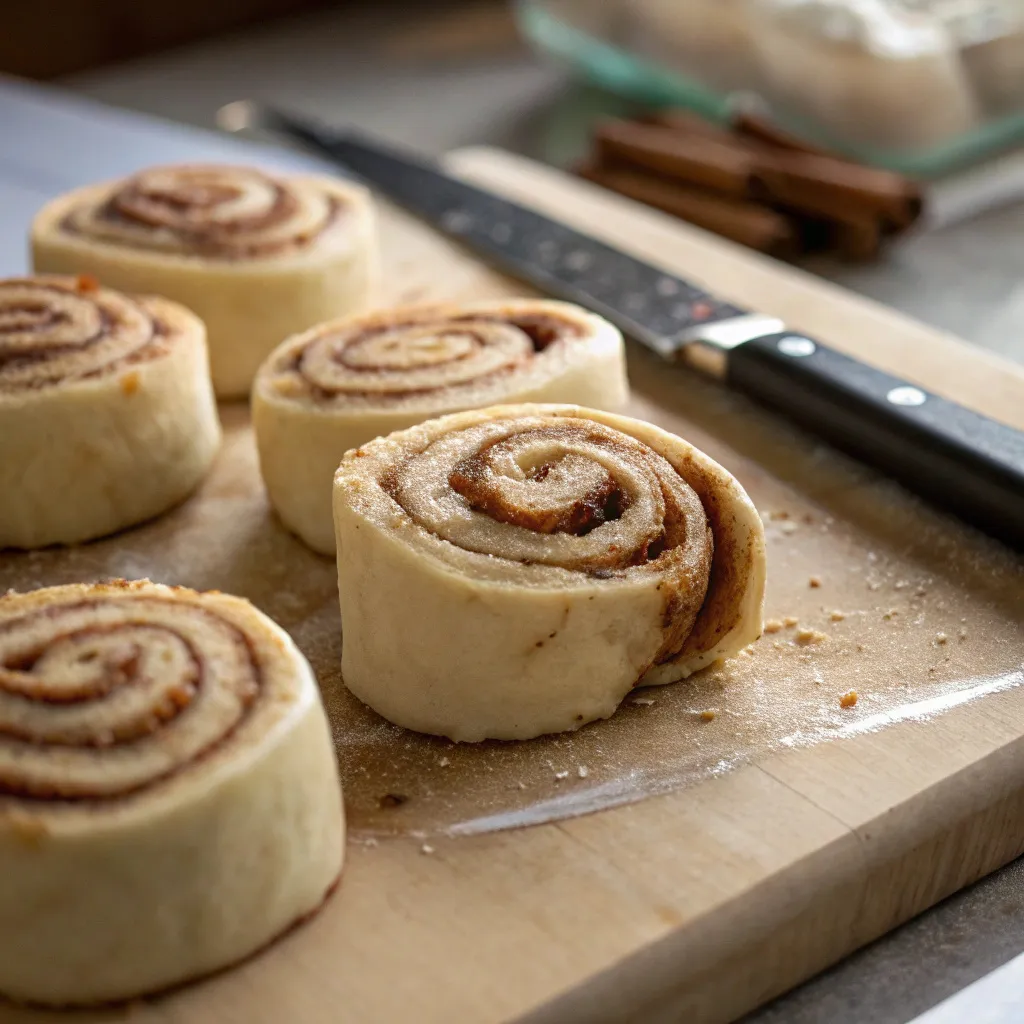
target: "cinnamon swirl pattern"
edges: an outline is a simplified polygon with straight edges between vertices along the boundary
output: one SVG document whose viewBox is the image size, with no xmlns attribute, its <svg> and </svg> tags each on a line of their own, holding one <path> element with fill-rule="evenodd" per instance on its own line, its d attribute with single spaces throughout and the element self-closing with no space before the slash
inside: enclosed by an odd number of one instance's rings
<svg viewBox="0 0 1024 1024">
<path fill-rule="evenodd" d="M 457 740 L 520 739 L 571 729 L 610 715 L 633 686 L 676 682 L 713 661 L 736 653 L 759 636 L 766 571 L 763 526 L 743 488 L 726 470 L 683 440 L 642 421 L 569 405 L 517 405 L 449 415 L 372 442 L 346 455 L 335 477 L 334 500 L 343 637 L 342 675 L 355 695 L 396 724 Z"/>
<path fill-rule="evenodd" d="M 275 177 L 248 167 L 183 165 L 149 169 L 122 181 L 81 188 L 52 201 L 36 216 L 31 235 L 36 272 L 91 273 L 106 285 L 129 292 L 159 294 L 181 303 L 202 317 L 209 334 L 211 371 L 217 396 L 227 398 L 247 395 L 257 366 L 282 339 L 323 320 L 359 311 L 372 299 L 378 260 L 374 216 L 366 190 L 329 178 L 310 176 Z"/>
<path fill-rule="evenodd" d="M 566 302 L 520 299 L 400 309 L 318 326 L 280 346 L 260 369 L 253 392 L 253 418 L 263 476 L 271 501 L 284 524 L 319 553 L 334 553 L 334 534 L 331 510 L 331 480 L 344 452 L 363 443 L 443 413 L 509 401 L 564 401 L 613 410 L 625 405 L 627 386 L 622 337 L 613 324 Z"/>
<path fill-rule="evenodd" d="M 149 583 L 117 581 L 109 584 L 64 586 L 0 597 L 0 944 L 0 992 L 17 1000 L 54 1005 L 79 1005 L 132 997 L 205 974 L 244 958 L 319 906 L 341 872 L 344 825 L 340 788 L 329 729 L 310 667 L 285 632 L 242 599 Z"/>
<path fill-rule="evenodd" d="M 108 534 L 158 515 L 186 497 L 205 475 L 219 446 L 220 428 L 209 376 L 203 323 L 176 303 L 156 298 L 134 298 L 97 286 L 92 278 L 42 277 L 0 280 L 0 509 L 0 547 L 29 548 L 84 541 Z"/>
</svg>

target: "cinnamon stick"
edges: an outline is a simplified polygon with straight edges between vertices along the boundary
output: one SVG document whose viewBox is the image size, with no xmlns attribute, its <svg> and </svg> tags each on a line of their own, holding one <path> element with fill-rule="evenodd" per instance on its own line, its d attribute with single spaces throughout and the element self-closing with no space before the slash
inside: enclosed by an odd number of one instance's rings
<svg viewBox="0 0 1024 1024">
<path fill-rule="evenodd" d="M 761 133 L 757 137 L 734 135 L 689 113 L 670 110 L 652 114 L 641 124 L 609 121 L 599 128 L 595 144 L 599 154 L 643 169 L 656 171 L 687 183 L 704 186 L 734 196 L 747 195 L 773 205 L 860 226 L 870 220 L 881 220 L 885 232 L 907 229 L 919 216 L 923 205 L 918 185 L 894 172 L 859 165 L 823 152 L 747 115 L 742 124 Z M 769 144 L 768 137 L 782 139 L 782 145 Z"/>
<path fill-rule="evenodd" d="M 607 121 L 597 127 L 594 137 L 595 150 L 599 159 L 606 162 L 622 162 L 658 172 L 691 184 L 707 188 L 722 194 L 738 197 L 748 197 L 753 191 L 756 167 L 755 154 L 725 137 L 723 141 L 706 135 L 686 134 L 660 126 L 623 121 Z"/>
<path fill-rule="evenodd" d="M 772 123 L 749 112 L 739 112 L 731 121 L 732 128 L 739 135 L 768 145 L 773 148 L 814 155 L 825 156 L 835 155 L 827 150 L 805 141 Z"/>
<path fill-rule="evenodd" d="M 752 202 L 722 196 L 624 166 L 596 163 L 586 164 L 577 169 L 580 176 L 618 193 L 677 216 L 695 225 L 757 250 L 775 255 L 793 255 L 799 247 L 799 231 L 797 225 L 785 215 Z"/>
<path fill-rule="evenodd" d="M 765 200 L 847 223 L 859 223 L 869 219 L 882 220 L 889 230 L 901 230 L 910 226 L 921 214 L 922 202 L 920 190 L 913 182 L 896 173 L 854 164 L 834 157 L 794 151 L 759 154 L 756 160 L 754 193 Z"/>
</svg>

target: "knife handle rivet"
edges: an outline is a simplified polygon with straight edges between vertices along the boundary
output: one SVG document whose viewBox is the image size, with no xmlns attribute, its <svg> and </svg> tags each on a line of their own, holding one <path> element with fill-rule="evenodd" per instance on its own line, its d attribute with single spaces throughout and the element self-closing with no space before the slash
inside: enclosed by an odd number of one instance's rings
<svg viewBox="0 0 1024 1024">
<path fill-rule="evenodd" d="M 815 352 L 817 347 L 814 342 L 807 338 L 796 335 L 788 335 L 777 341 L 777 348 L 782 354 L 796 358 L 808 357 Z"/>
<path fill-rule="evenodd" d="M 512 233 L 511 227 L 505 223 L 498 223 L 492 226 L 490 233 L 492 239 L 499 244 L 507 243 L 511 239 Z"/>
<path fill-rule="evenodd" d="M 660 277 L 655 284 L 655 290 L 659 295 L 667 297 L 673 296 L 679 292 L 679 282 L 669 277 Z"/>
<path fill-rule="evenodd" d="M 892 404 L 900 406 L 919 406 L 924 404 L 927 400 L 927 395 L 918 388 L 910 386 L 899 386 L 888 391 L 886 398 Z"/>
</svg>

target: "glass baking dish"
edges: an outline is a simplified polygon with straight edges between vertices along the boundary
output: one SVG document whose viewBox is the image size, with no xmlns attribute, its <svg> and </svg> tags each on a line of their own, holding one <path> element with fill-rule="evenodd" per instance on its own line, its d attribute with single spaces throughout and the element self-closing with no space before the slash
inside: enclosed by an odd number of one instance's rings
<svg viewBox="0 0 1024 1024">
<path fill-rule="evenodd" d="M 738 103 L 755 104 L 781 127 L 852 158 L 920 177 L 936 177 L 1024 140 L 1024 0 L 520 0 L 516 5 L 521 30 L 540 50 L 567 63 L 604 88 L 649 106 L 684 106 L 712 120 L 724 123 Z"/>
</svg>

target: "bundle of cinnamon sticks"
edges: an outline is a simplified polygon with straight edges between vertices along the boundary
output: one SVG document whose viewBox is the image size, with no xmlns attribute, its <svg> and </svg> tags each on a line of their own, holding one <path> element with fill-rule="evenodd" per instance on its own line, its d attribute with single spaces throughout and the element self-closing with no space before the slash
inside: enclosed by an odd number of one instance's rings
<svg viewBox="0 0 1024 1024">
<path fill-rule="evenodd" d="M 915 182 L 894 172 L 859 165 L 803 142 L 753 115 L 738 115 L 730 129 L 720 128 L 688 112 L 662 111 L 638 120 L 603 121 L 594 131 L 591 155 L 578 169 L 581 176 L 624 195 L 676 215 L 696 225 L 763 252 L 786 258 L 827 250 L 852 260 L 867 260 L 877 255 L 885 241 L 907 229 L 921 215 L 921 190 Z"/>
</svg>

